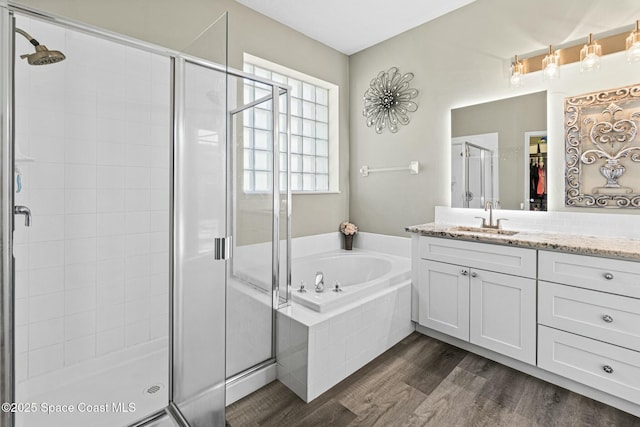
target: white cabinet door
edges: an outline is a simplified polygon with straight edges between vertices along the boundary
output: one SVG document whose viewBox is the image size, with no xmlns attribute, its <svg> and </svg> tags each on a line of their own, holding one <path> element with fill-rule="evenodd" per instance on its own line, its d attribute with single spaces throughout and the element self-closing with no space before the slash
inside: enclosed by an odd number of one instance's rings
<svg viewBox="0 0 640 427">
<path fill-rule="evenodd" d="M 469 268 L 456 265 L 426 260 L 421 260 L 419 275 L 419 324 L 426 327 L 439 331 L 463 340 L 469 341 Z"/>
<path fill-rule="evenodd" d="M 475 269 L 470 271 L 470 342 L 516 359 L 535 365 L 536 361 L 536 280 Z"/>
</svg>

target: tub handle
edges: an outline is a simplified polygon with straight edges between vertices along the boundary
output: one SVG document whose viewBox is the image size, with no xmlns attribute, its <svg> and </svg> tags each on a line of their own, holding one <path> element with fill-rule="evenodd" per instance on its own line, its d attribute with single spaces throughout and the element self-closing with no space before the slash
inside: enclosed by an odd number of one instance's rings
<svg viewBox="0 0 640 427">
<path fill-rule="evenodd" d="M 298 290 L 297 291 L 301 293 L 305 293 L 308 291 L 305 288 L 305 286 L 304 281 L 301 281 L 300 284 L 300 286 Z"/>
<path fill-rule="evenodd" d="M 334 286 L 333 292 L 342 292 L 343 290 L 340 286 L 340 282 L 337 280 L 336 279 Z"/>
<path fill-rule="evenodd" d="M 468 271 L 463 269 L 462 271 L 461 269 L 461 273 L 463 276 L 467 276 L 468 275 Z"/>
</svg>

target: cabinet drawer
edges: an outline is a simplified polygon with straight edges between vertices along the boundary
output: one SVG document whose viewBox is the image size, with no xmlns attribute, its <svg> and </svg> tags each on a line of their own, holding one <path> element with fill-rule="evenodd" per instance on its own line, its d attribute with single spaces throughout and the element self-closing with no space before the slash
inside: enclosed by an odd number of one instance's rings
<svg viewBox="0 0 640 427">
<path fill-rule="evenodd" d="M 640 401 L 640 353 L 580 336 L 539 325 L 538 330 L 538 367 L 550 371 L 627 400 L 634 402 Z"/>
<path fill-rule="evenodd" d="M 534 278 L 536 277 L 536 250 L 523 248 L 440 238 L 421 236 L 420 241 L 420 258 L 427 259 L 492 271 L 497 271 L 502 273 Z"/>
<path fill-rule="evenodd" d="M 538 276 L 540 280 L 571 285 L 611 293 L 640 298 L 640 262 L 626 261 L 580 255 L 543 251 L 539 251 L 539 269 Z"/>
<path fill-rule="evenodd" d="M 632 298 L 546 282 L 539 280 L 538 289 L 538 322 L 542 324 L 610 343 L 640 351 L 640 300 Z"/>
</svg>

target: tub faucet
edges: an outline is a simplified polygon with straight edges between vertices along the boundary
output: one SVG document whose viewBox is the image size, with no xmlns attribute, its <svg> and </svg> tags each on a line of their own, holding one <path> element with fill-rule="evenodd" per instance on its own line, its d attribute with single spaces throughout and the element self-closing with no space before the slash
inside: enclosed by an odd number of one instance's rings
<svg viewBox="0 0 640 427">
<path fill-rule="evenodd" d="M 323 292 L 324 290 L 324 279 L 323 274 L 322 272 L 318 272 L 316 273 L 315 284 L 315 291 L 319 293 Z"/>
</svg>

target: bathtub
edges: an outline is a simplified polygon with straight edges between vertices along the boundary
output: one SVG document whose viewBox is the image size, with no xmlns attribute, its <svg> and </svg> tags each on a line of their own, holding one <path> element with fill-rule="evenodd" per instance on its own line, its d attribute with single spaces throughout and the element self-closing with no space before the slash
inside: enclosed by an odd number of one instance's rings
<svg viewBox="0 0 640 427">
<path fill-rule="evenodd" d="M 318 312 L 327 312 L 371 295 L 377 291 L 397 284 L 411 277 L 411 270 L 410 259 L 381 253 L 356 249 L 352 251 L 336 250 L 293 260 L 292 267 L 292 301 Z M 323 272 L 325 289 L 322 293 L 315 292 L 315 279 L 317 272 Z M 336 280 L 342 292 L 334 292 Z M 299 292 L 302 283 L 307 292 Z"/>
</svg>

